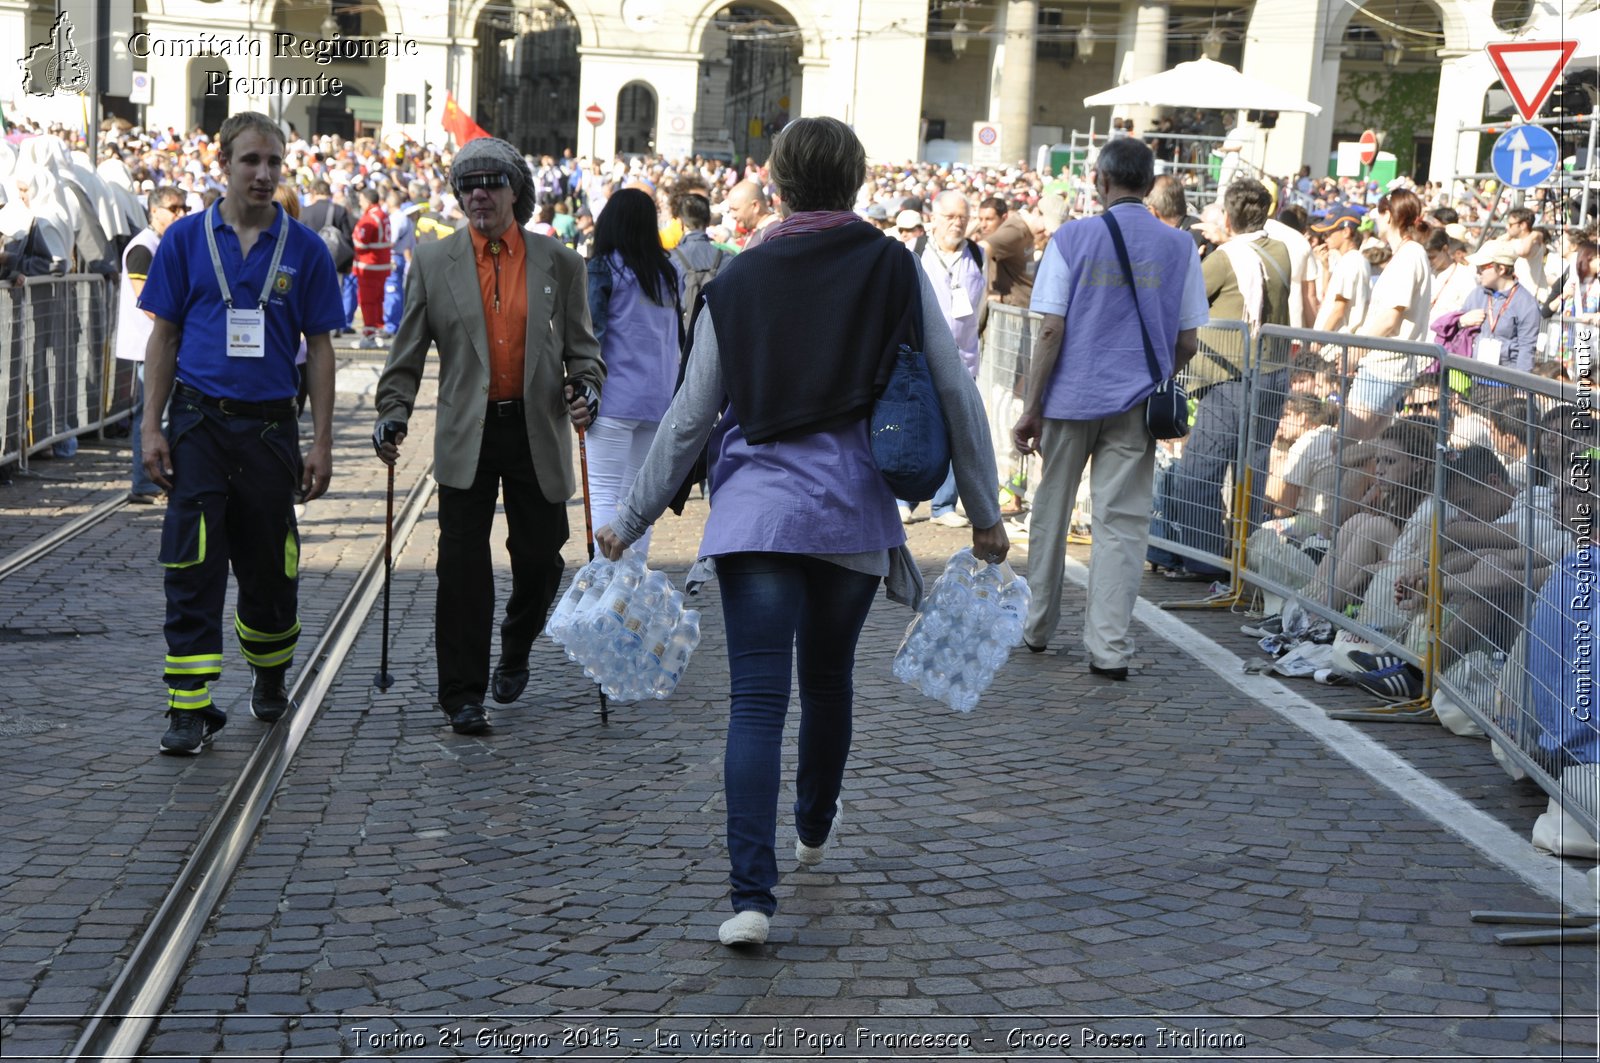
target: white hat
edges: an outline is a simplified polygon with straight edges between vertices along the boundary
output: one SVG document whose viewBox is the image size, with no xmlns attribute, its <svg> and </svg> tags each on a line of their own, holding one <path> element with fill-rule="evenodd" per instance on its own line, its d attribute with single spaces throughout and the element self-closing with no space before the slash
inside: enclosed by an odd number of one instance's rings
<svg viewBox="0 0 1600 1063">
<path fill-rule="evenodd" d="M 896 228 L 905 232 L 924 224 L 921 214 L 914 210 L 907 209 L 899 212 L 896 218 Z"/>
</svg>

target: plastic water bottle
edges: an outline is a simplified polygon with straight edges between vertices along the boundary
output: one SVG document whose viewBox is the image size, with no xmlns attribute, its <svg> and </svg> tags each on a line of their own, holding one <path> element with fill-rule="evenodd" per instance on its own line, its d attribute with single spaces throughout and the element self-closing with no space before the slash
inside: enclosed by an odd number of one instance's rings
<svg viewBox="0 0 1600 1063">
<path fill-rule="evenodd" d="M 630 553 L 617 565 L 609 585 L 588 618 L 580 623 L 592 635 L 607 639 L 622 625 L 633 595 L 644 579 L 645 573 L 643 562 L 637 556 Z"/>
<path fill-rule="evenodd" d="M 609 580 L 612 562 L 602 556 L 598 556 L 578 571 L 546 625 L 546 631 L 557 644 L 562 644 L 568 629 L 581 601 L 603 571 L 605 580 Z"/>
<path fill-rule="evenodd" d="M 699 618 L 701 614 L 696 610 L 686 610 L 665 645 L 660 658 L 659 673 L 652 688 L 652 695 L 660 700 L 668 697 L 676 687 L 683 671 L 700 640 Z"/>
<path fill-rule="evenodd" d="M 962 712 L 972 711 L 1021 638 L 1029 601 L 1028 588 L 1008 566 L 981 563 L 966 549 L 954 554 L 926 596 L 922 611 L 913 619 L 896 654 L 893 669 L 895 677 Z"/>
</svg>

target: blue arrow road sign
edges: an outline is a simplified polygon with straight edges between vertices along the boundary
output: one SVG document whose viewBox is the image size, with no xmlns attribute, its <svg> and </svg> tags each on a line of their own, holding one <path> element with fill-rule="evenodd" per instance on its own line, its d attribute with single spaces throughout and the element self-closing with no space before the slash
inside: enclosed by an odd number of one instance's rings
<svg viewBox="0 0 1600 1063">
<path fill-rule="evenodd" d="M 1507 186 L 1519 189 L 1534 188 L 1556 171 L 1560 158 L 1560 150 L 1552 134 L 1541 126 L 1518 124 L 1499 137 L 1493 146 L 1491 160 L 1493 172 Z"/>
</svg>

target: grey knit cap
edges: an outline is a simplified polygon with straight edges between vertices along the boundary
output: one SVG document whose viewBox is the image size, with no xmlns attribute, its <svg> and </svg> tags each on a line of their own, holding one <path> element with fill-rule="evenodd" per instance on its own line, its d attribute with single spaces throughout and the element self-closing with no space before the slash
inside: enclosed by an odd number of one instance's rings
<svg viewBox="0 0 1600 1063">
<path fill-rule="evenodd" d="M 479 137 L 462 146 L 454 155 L 451 170 L 452 185 L 462 176 L 472 173 L 497 172 L 505 174 L 509 179 L 515 194 L 514 215 L 519 225 L 525 225 L 534 216 L 536 203 L 532 176 L 521 154 L 507 141 L 492 137 Z"/>
</svg>

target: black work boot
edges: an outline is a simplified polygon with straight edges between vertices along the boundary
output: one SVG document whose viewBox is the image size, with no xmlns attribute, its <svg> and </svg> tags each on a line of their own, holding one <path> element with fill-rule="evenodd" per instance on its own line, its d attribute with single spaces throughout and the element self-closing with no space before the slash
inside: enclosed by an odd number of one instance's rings
<svg viewBox="0 0 1600 1063">
<path fill-rule="evenodd" d="M 260 721 L 271 723 L 280 719 L 290 708 L 286 687 L 287 665 L 273 668 L 252 668 L 254 676 L 251 693 L 251 711 L 253 716 Z"/>
</svg>

